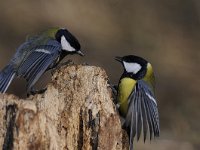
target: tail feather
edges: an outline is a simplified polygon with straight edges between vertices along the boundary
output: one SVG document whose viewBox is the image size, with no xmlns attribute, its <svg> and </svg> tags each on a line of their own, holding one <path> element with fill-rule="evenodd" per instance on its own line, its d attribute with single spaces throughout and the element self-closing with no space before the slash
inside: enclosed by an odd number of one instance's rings
<svg viewBox="0 0 200 150">
<path fill-rule="evenodd" d="M 0 93 L 5 93 L 7 90 L 10 84 L 14 78 L 16 73 L 15 73 L 14 69 L 12 65 L 7 65 L 0 73 Z"/>
</svg>

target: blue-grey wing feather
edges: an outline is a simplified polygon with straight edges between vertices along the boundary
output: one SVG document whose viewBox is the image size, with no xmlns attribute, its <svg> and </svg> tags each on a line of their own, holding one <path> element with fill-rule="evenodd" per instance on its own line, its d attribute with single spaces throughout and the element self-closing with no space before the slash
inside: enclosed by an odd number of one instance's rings
<svg viewBox="0 0 200 150">
<path fill-rule="evenodd" d="M 49 67 L 52 63 L 56 63 L 54 62 L 58 59 L 61 49 L 60 45 L 55 42 L 52 42 L 51 45 L 41 45 L 33 48 L 33 49 L 20 66 L 18 70 L 18 76 L 22 76 L 26 79 L 28 83 L 27 86 L 28 90 L 31 88 L 40 77 Z"/>
<path fill-rule="evenodd" d="M 51 58 L 49 57 L 44 58 L 46 57 L 44 57 L 43 61 L 36 67 L 35 68 L 32 72 L 32 74 L 31 74 L 26 78 L 28 83 L 27 86 L 28 91 L 35 83 L 46 70 L 51 64 L 53 61 L 52 56 Z M 49 60 L 44 60 L 47 59 Z"/>
<path fill-rule="evenodd" d="M 154 136 L 159 136 L 160 131 L 159 126 L 159 118 L 158 113 L 157 104 L 154 97 L 155 97 L 153 92 L 146 82 L 142 80 L 139 80 L 136 84 L 135 88 L 134 89 L 128 99 L 129 102 L 128 106 L 128 110 L 125 121 L 125 126 L 129 131 L 130 143 L 132 146 L 132 141 L 134 138 L 136 134 L 137 136 L 137 140 L 139 140 L 142 129 L 143 131 L 144 137 L 144 141 L 146 140 L 146 136 L 149 128 L 150 136 L 150 140 L 152 137 L 152 132 Z"/>
<path fill-rule="evenodd" d="M 145 101 L 148 103 L 149 107 L 150 114 L 149 112 L 152 122 L 152 126 L 154 134 L 154 136 L 159 136 L 160 132 L 159 121 L 159 117 L 157 105 L 154 94 L 150 87 L 145 83 L 146 82 L 141 80 L 140 82 L 139 82 L 142 87 L 146 87 L 144 88 L 142 88 L 143 93 Z"/>
</svg>

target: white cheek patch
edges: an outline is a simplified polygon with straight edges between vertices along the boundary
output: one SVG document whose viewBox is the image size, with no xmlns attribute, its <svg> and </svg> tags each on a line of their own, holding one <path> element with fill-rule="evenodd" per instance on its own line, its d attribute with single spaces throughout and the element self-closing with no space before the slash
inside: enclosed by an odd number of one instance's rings
<svg viewBox="0 0 200 150">
<path fill-rule="evenodd" d="M 123 62 L 124 64 L 125 70 L 130 73 L 131 73 L 131 72 L 135 74 L 139 71 L 141 71 L 139 70 L 143 67 L 141 65 L 137 63 L 133 63 Z"/>
<path fill-rule="evenodd" d="M 63 37 L 62 35 L 61 40 L 62 49 L 68 51 L 72 52 L 76 50 L 69 44 L 69 43 L 66 39 L 64 35 Z"/>
</svg>

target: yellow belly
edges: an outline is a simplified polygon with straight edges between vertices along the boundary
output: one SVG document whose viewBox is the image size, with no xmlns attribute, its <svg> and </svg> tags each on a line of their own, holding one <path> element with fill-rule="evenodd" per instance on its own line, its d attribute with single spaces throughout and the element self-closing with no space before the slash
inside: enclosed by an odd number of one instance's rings
<svg viewBox="0 0 200 150">
<path fill-rule="evenodd" d="M 125 78 L 121 79 L 119 84 L 118 91 L 118 102 L 120 105 L 120 106 L 119 110 L 122 115 L 125 116 L 127 112 L 128 106 L 128 98 L 130 95 L 135 86 L 136 82 L 135 80 L 127 77 L 128 78 Z"/>
</svg>

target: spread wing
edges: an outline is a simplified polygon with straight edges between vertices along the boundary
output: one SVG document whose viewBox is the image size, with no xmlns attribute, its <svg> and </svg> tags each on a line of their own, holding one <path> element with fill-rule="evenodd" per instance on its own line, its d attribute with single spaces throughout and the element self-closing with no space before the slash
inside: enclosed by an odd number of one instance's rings
<svg viewBox="0 0 200 150">
<path fill-rule="evenodd" d="M 19 76 L 23 76 L 27 81 L 27 89 L 30 90 L 30 89 L 37 81 L 40 77 L 48 68 L 50 66 L 58 59 L 61 48 L 59 44 L 53 43 L 50 45 L 42 45 L 35 47 L 31 50 L 31 52 L 26 58 L 20 66 L 18 70 L 18 74 Z"/>
<path fill-rule="evenodd" d="M 136 85 L 128 100 L 129 107 L 128 110 L 125 121 L 125 127 L 129 130 L 130 146 L 131 148 L 132 146 L 134 137 L 137 136 L 137 140 L 139 140 L 141 133 L 142 129 L 143 130 L 144 142 L 146 139 L 147 133 L 149 129 L 150 139 L 151 141 L 153 133 L 154 137 L 159 136 L 160 132 L 159 123 L 159 118 L 157 105 L 156 101 L 154 97 L 154 94 L 150 88 L 145 81 L 139 80 Z"/>
</svg>

